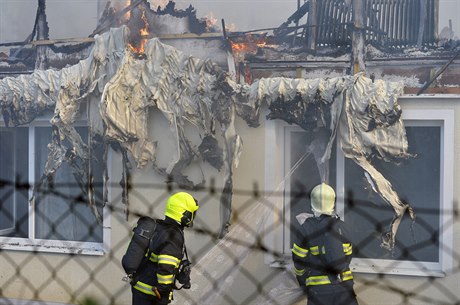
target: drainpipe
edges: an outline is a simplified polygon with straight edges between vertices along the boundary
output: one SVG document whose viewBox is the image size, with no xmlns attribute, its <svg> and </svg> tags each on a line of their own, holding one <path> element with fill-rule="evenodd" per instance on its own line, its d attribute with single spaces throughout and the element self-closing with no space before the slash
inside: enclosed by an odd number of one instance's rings
<svg viewBox="0 0 460 305">
<path fill-rule="evenodd" d="M 352 74 L 356 74 L 365 70 L 364 56 L 365 50 L 365 32 L 364 28 L 365 22 L 365 0 L 352 0 L 353 31 L 352 34 L 352 66 L 351 68 Z"/>
</svg>

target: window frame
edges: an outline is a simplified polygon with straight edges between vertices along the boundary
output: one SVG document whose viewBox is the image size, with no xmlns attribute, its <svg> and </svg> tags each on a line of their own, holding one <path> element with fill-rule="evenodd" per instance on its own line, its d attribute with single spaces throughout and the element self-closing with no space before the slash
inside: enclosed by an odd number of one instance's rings
<svg viewBox="0 0 460 305">
<path fill-rule="evenodd" d="M 441 170 L 440 181 L 441 186 L 440 199 L 441 218 L 440 223 L 440 237 L 439 258 L 439 262 L 421 262 L 394 260 L 353 258 L 351 265 L 352 271 L 364 273 L 374 273 L 395 274 L 417 276 L 427 276 L 444 277 L 453 267 L 453 214 L 449 213 L 453 208 L 453 198 L 454 168 L 447 160 L 454 160 L 454 117 L 455 111 L 451 109 L 430 108 L 422 109 L 402 107 L 402 119 L 410 122 L 407 126 L 441 126 L 441 132 Z M 274 207 L 266 226 L 271 228 L 264 237 L 265 242 L 272 251 L 282 254 L 282 259 L 276 258 L 272 255 L 265 255 L 265 263 L 275 267 L 290 265 L 291 259 L 291 247 L 288 243 L 289 239 L 290 203 L 285 201 L 284 193 L 289 193 L 289 178 L 284 176 L 290 163 L 289 156 L 285 151 L 289 140 L 285 130 L 301 130 L 300 127 L 290 125 L 280 120 L 266 121 L 265 162 L 266 173 L 265 178 L 266 188 L 271 195 L 284 190 L 281 196 L 268 196 Z M 336 209 L 339 216 L 344 220 L 345 168 L 345 159 L 341 150 L 337 145 L 337 169 L 336 180 L 337 202 Z M 433 125 L 432 121 L 436 121 L 438 125 Z"/>
<path fill-rule="evenodd" d="M 28 209 L 28 238 L 14 237 L 6 237 L 0 236 L 0 250 L 7 250 L 30 251 L 38 252 L 63 253 L 89 255 L 103 255 L 109 252 L 111 236 L 111 220 L 109 207 L 105 206 L 102 210 L 102 216 L 103 220 L 102 227 L 102 242 L 87 242 L 59 240 L 52 240 L 35 238 L 35 209 L 30 200 L 33 194 L 33 188 L 28 189 L 28 198 L 29 202 Z M 35 176 L 35 128 L 40 127 L 50 127 L 50 114 L 38 118 L 24 127 L 28 128 L 28 133 L 29 149 L 28 156 L 29 160 L 28 179 L 30 185 L 34 185 L 36 181 Z M 74 125 L 76 127 L 83 127 L 87 126 L 88 119 L 83 118 L 79 118 Z M 111 153 L 109 152 L 107 158 L 108 164 L 111 164 Z M 0 118 L 0 126 L 5 127 L 4 121 Z M 109 187 L 108 192 L 108 198 L 111 198 L 111 191 Z M 112 169 L 108 166 L 109 176 Z"/>
</svg>

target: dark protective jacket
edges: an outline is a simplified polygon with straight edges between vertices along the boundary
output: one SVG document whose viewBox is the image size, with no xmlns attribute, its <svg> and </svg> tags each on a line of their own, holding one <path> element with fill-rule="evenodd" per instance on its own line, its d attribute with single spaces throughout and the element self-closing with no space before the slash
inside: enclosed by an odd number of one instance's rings
<svg viewBox="0 0 460 305">
<path fill-rule="evenodd" d="M 149 255 L 148 260 L 141 265 L 135 276 L 133 283 L 133 288 L 143 293 L 155 296 L 155 287 L 163 300 L 166 298 L 172 300 L 172 292 L 177 271 L 184 254 L 184 239 L 183 228 L 175 221 L 167 217 L 165 220 L 157 220 L 156 232 L 150 244 Z"/>
<path fill-rule="evenodd" d="M 347 228 L 344 222 L 340 220 L 337 216 L 322 215 L 319 217 L 312 217 L 307 219 L 301 226 L 300 238 L 294 242 L 292 252 L 292 256 L 294 264 L 294 271 L 300 284 L 306 286 L 307 290 L 320 285 L 324 285 L 339 284 L 348 281 L 352 282 L 353 276 L 349 266 L 352 255 L 352 246 Z M 335 257 L 335 262 L 329 263 L 330 257 Z M 334 238 L 338 239 L 336 244 L 330 240 Z M 337 245 L 341 248 L 335 247 L 333 246 Z"/>
</svg>

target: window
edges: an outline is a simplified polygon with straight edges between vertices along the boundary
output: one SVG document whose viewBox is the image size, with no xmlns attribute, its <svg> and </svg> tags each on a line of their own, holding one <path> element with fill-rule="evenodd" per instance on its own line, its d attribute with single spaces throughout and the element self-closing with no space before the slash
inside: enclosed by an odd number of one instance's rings
<svg viewBox="0 0 460 305">
<path fill-rule="evenodd" d="M 351 160 L 344 158 L 340 150 L 334 147 L 329 166 L 329 182 L 337 191 L 337 211 L 341 218 L 350 224 L 354 246 L 353 270 L 360 272 L 374 272 L 394 274 L 442 276 L 452 267 L 452 243 L 453 171 L 452 166 L 454 129 L 453 120 L 453 110 L 425 110 L 405 109 L 403 113 L 410 153 L 418 156 L 401 161 L 398 165 L 378 160 L 372 160 L 375 167 L 390 181 L 402 200 L 410 203 L 414 209 L 417 217 L 414 224 L 406 214 L 398 229 L 395 248 L 390 252 L 380 247 L 381 233 L 387 229 L 393 216 L 393 209 L 373 192 L 364 175 L 362 169 Z M 285 259 L 290 259 L 292 242 L 299 223 L 296 216 L 302 213 L 311 213 L 308 192 L 321 181 L 313 155 L 305 155 L 306 148 L 305 131 L 295 126 L 289 125 L 281 121 L 267 122 L 267 147 L 278 147 L 279 151 L 267 150 L 267 162 L 266 186 L 274 189 L 279 185 L 283 185 L 284 195 L 273 199 L 283 219 L 274 216 L 270 225 L 277 229 L 267 237 L 267 242 L 284 255 Z M 267 262 L 273 263 L 273 257 L 267 257 Z M 273 160 L 278 160 L 273 168 Z M 277 221 L 282 225 L 276 226 Z"/>
<path fill-rule="evenodd" d="M 36 198 L 34 206 L 30 200 L 33 195 L 33 190 L 27 186 L 32 185 L 41 178 L 45 168 L 45 164 L 48 157 L 48 144 L 51 143 L 52 129 L 47 121 L 33 123 L 26 127 L 6 127 L 0 124 L 0 179 L 6 183 L 0 190 L 0 248 L 4 249 L 91 254 L 104 254 L 104 239 L 108 238 L 107 230 L 109 219 L 105 216 L 102 224 L 97 222 L 95 217 L 82 193 L 69 165 L 65 161 L 56 172 L 53 184 L 45 187 Z M 94 177 L 96 199 L 100 214 L 104 213 L 101 206 L 103 190 L 102 177 L 103 166 L 102 161 L 93 163 Z M 88 134 L 88 128 L 79 123 L 76 128 L 83 140 L 87 142 Z"/>
</svg>

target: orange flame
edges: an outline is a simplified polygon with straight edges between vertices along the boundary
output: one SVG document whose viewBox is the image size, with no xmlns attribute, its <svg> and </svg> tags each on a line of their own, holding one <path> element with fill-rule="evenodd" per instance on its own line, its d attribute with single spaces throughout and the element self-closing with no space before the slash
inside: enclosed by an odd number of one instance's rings
<svg viewBox="0 0 460 305">
<path fill-rule="evenodd" d="M 255 38 L 252 36 L 245 36 L 243 41 L 234 41 L 230 40 L 230 45 L 231 43 L 232 50 L 238 53 L 242 52 L 247 53 L 255 53 L 259 47 L 264 47 L 266 44 L 265 38 Z"/>
<path fill-rule="evenodd" d="M 143 27 L 139 29 L 138 33 L 134 36 L 139 38 L 139 40 L 135 39 L 136 43 L 135 44 L 131 43 L 129 44 L 129 48 L 135 53 L 139 54 L 143 54 L 145 50 L 145 46 L 147 42 L 147 38 L 143 38 L 149 35 L 149 24 L 148 19 L 147 19 L 145 10 L 142 11 L 141 19 L 143 23 Z"/>
</svg>

